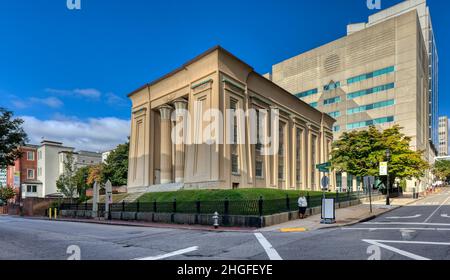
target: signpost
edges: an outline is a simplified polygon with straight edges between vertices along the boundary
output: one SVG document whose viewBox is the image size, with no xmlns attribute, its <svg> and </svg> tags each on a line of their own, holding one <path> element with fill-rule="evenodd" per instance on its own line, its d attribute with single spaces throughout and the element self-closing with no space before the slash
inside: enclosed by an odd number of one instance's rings
<svg viewBox="0 0 450 280">
<path fill-rule="evenodd" d="M 106 194 L 105 201 L 105 219 L 111 220 L 111 205 L 113 201 L 112 196 L 112 185 L 110 181 L 111 180 L 108 180 L 105 185 L 105 196 Z"/>
<path fill-rule="evenodd" d="M 321 185 L 323 193 L 321 215 L 322 217 L 321 223 L 324 224 L 334 224 L 336 219 L 335 214 L 335 202 L 334 198 L 328 199 L 326 198 L 325 193 L 329 188 L 330 180 L 329 176 L 326 175 L 330 173 L 331 166 L 331 162 L 326 162 L 328 163 L 324 163 L 316 165 L 316 169 L 318 169 L 320 173 L 325 173 L 321 180 Z"/>
</svg>

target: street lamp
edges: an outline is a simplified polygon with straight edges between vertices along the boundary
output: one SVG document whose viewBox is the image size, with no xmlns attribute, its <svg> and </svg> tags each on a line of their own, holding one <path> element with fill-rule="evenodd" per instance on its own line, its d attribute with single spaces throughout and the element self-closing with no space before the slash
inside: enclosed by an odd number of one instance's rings
<svg viewBox="0 0 450 280">
<path fill-rule="evenodd" d="M 386 205 L 390 205 L 390 200 L 389 195 L 390 197 L 390 192 L 389 187 L 390 189 L 389 172 L 389 162 L 391 158 L 391 156 L 390 149 L 386 149 L 386 159 L 388 164 L 387 173 L 387 190 L 386 201 Z"/>
</svg>

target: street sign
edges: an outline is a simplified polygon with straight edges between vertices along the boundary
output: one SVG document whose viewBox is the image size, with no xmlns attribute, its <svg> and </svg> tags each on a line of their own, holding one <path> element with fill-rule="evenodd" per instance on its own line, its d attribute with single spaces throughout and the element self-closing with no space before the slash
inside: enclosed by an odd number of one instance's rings
<svg viewBox="0 0 450 280">
<path fill-rule="evenodd" d="M 325 163 L 319 164 L 316 165 L 316 169 L 325 168 L 329 169 L 331 167 L 331 163 L 329 162 Z"/>
<path fill-rule="evenodd" d="M 322 189 L 328 189 L 329 183 L 330 179 L 329 181 L 329 177 L 325 176 L 323 176 L 321 182 Z"/>
<path fill-rule="evenodd" d="M 380 168 L 379 172 L 380 174 L 378 175 L 383 176 L 387 176 L 388 174 L 388 163 L 386 162 L 380 162 Z"/>
</svg>

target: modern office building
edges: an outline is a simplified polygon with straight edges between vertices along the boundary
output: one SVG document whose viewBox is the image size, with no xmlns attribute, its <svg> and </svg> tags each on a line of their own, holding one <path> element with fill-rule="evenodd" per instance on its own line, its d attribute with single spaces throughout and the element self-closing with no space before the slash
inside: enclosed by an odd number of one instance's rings
<svg viewBox="0 0 450 280">
<path fill-rule="evenodd" d="M 272 72 L 266 77 L 307 103 L 338 120 L 333 128 L 334 136 L 337 140 L 343 132 L 364 128 L 373 125 L 384 129 L 396 124 L 404 128 L 403 133 L 412 137 L 411 148 L 415 150 L 425 150 L 425 159 L 432 163 L 437 153 L 437 101 L 438 89 L 437 85 L 438 65 L 437 53 L 429 9 L 425 0 L 409 0 L 370 16 L 367 23 L 350 24 L 347 28 L 347 36 L 272 66 Z M 409 190 L 417 184 L 421 190 L 433 180 L 430 173 L 419 182 L 408 181 Z M 347 182 L 354 188 L 357 179 L 336 178 L 340 189 Z"/>
<path fill-rule="evenodd" d="M 220 47 L 215 47 L 190 61 L 167 75 L 136 90 L 128 95 L 132 102 L 128 187 L 128 192 L 146 192 L 183 189 L 274 188 L 281 189 L 305 189 L 320 190 L 320 176 L 315 164 L 328 161 L 332 142 L 332 128 L 335 121 L 332 117 L 311 107 L 274 83 L 255 72 L 252 67 Z M 257 139 L 268 139 L 277 134 L 279 141 L 271 143 L 279 150 L 273 154 L 261 152 L 270 144 L 265 141 L 249 142 L 251 134 Z M 177 143 L 172 142 L 171 131 L 181 123 L 181 127 L 189 127 L 180 134 L 186 136 L 187 142 Z M 208 132 L 208 128 L 212 123 L 211 115 L 224 128 L 232 128 L 231 130 Z M 280 121 L 274 121 L 261 113 L 274 114 L 272 109 L 278 109 Z M 254 108 L 256 122 L 252 122 L 248 114 Z M 200 135 L 209 135 L 214 137 L 214 141 L 209 142 Z M 189 118 L 182 109 L 187 110 Z"/>
<path fill-rule="evenodd" d="M 444 157 L 449 155 L 448 152 L 448 144 L 449 146 L 448 139 L 449 126 L 448 121 L 449 121 L 447 116 L 441 116 L 443 117 L 439 117 L 439 130 L 438 128 L 439 136 L 439 157 Z"/>
</svg>

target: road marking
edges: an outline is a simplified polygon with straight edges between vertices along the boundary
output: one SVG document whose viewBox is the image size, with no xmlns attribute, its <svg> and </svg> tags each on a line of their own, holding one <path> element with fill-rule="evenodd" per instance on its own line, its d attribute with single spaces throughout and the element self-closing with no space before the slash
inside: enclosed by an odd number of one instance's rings
<svg viewBox="0 0 450 280">
<path fill-rule="evenodd" d="M 278 253 L 264 236 L 260 233 L 254 233 L 255 236 L 261 245 L 264 249 L 270 260 L 282 260 L 282 259 Z"/>
<path fill-rule="evenodd" d="M 386 217 L 386 219 L 411 219 L 418 218 L 422 216 L 421 214 L 418 214 L 413 216 L 399 217 Z"/>
<path fill-rule="evenodd" d="M 432 226 L 450 226 L 450 224 L 446 223 L 423 223 L 405 222 L 365 222 L 364 225 L 413 225 Z"/>
<path fill-rule="evenodd" d="M 434 211 L 424 222 L 425 223 L 427 223 L 438 210 L 443 206 L 444 206 L 447 201 L 450 200 L 450 196 Z"/>
<path fill-rule="evenodd" d="M 305 228 L 282 228 L 281 227 L 280 232 L 285 233 L 301 232 L 305 232 L 308 230 Z"/>
<path fill-rule="evenodd" d="M 448 218 L 450 218 L 450 216 L 447 215 L 449 214 L 441 214 L 441 217 Z"/>
<path fill-rule="evenodd" d="M 411 253 L 406 251 L 395 248 L 394 247 L 383 244 L 380 242 L 387 243 L 398 243 L 396 242 L 387 241 L 381 240 L 361 240 L 372 245 L 374 245 L 391 251 L 396 253 L 407 257 L 416 260 L 430 260 L 430 259 Z M 407 241 L 401 241 L 404 242 L 409 242 Z"/>
<path fill-rule="evenodd" d="M 421 231 L 419 230 L 426 231 L 450 231 L 450 228 L 342 228 L 342 230 L 354 230 L 359 231 L 366 230 L 370 231 L 385 230 L 401 230 L 399 231 L 406 230 L 414 230 Z"/>
<path fill-rule="evenodd" d="M 195 246 L 180 250 L 179 250 L 169 253 L 161 255 L 151 257 L 139 258 L 133 259 L 136 260 L 159 260 L 164 259 L 175 256 L 180 255 L 198 250 L 198 246 Z"/>
</svg>

